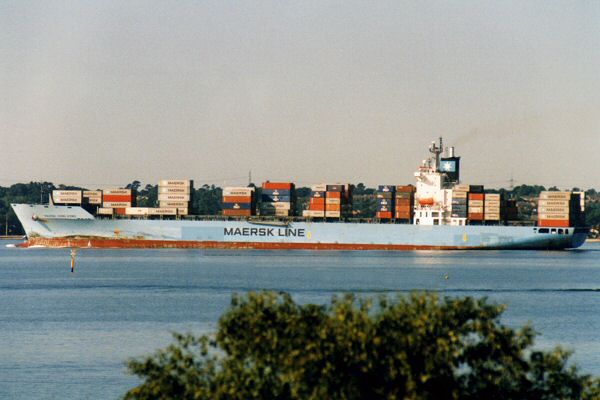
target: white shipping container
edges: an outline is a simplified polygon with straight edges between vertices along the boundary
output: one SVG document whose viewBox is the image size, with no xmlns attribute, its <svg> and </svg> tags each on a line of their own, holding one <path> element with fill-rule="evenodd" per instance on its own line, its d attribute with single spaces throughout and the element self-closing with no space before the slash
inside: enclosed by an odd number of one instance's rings
<svg viewBox="0 0 600 400">
<path fill-rule="evenodd" d="M 453 190 L 452 193 L 452 198 L 461 199 L 463 199 L 467 198 L 467 192 L 462 192 Z"/>
<path fill-rule="evenodd" d="M 498 200 L 490 200 L 486 199 L 485 202 L 485 206 L 489 206 L 487 205 L 498 207 L 500 206 L 500 201 Z"/>
<path fill-rule="evenodd" d="M 87 203 L 91 205 L 101 205 L 102 203 L 102 198 L 90 197 L 91 198 L 87 198 Z"/>
<path fill-rule="evenodd" d="M 545 200 L 550 199 L 563 200 L 567 200 L 571 198 L 571 192 L 566 192 L 542 191 L 544 192 L 540 192 L 539 199 L 543 199 Z"/>
<path fill-rule="evenodd" d="M 555 207 L 553 206 L 565 207 L 569 207 L 571 201 L 567 200 L 562 200 L 540 199 L 538 202 L 538 206 L 542 207 L 543 206 L 548 206 Z"/>
<path fill-rule="evenodd" d="M 289 210 L 291 207 L 291 203 L 289 202 L 279 202 L 277 203 L 269 203 L 277 210 Z"/>
<path fill-rule="evenodd" d="M 113 209 L 111 208 L 107 208 L 101 207 L 97 209 L 97 214 L 102 215 L 113 215 Z"/>
<path fill-rule="evenodd" d="M 83 197 L 102 197 L 102 191 L 83 191 Z"/>
<path fill-rule="evenodd" d="M 484 208 L 482 207 L 473 207 L 469 206 L 468 211 L 470 213 L 484 213 Z"/>
<path fill-rule="evenodd" d="M 159 204 L 161 208 L 189 208 L 189 202 L 185 201 L 159 201 Z"/>
<path fill-rule="evenodd" d="M 458 191 L 468 192 L 470 188 L 471 187 L 467 184 L 458 184 L 453 187 L 453 190 Z"/>
<path fill-rule="evenodd" d="M 190 188 L 192 185 L 192 180 L 185 180 L 170 179 L 166 180 L 160 180 L 159 183 L 159 187 L 168 187 L 166 186 L 175 187 L 185 187 Z"/>
<path fill-rule="evenodd" d="M 161 201 L 180 201 L 189 202 L 190 198 L 190 194 L 158 194 L 158 200 Z"/>
<path fill-rule="evenodd" d="M 148 210 L 150 210 L 146 207 L 126 207 L 125 211 L 125 215 L 139 215 L 137 216 L 144 215 L 148 215 Z"/>
<path fill-rule="evenodd" d="M 484 201 L 482 200 L 469 200 L 468 203 L 469 207 L 473 206 L 476 207 L 482 207 L 484 205 Z"/>
<path fill-rule="evenodd" d="M 485 193 L 485 201 L 492 200 L 500 201 L 500 194 L 487 193 L 486 195 Z"/>
<path fill-rule="evenodd" d="M 55 196 L 80 196 L 82 195 L 82 191 L 78 190 L 53 190 L 52 195 Z"/>
<path fill-rule="evenodd" d="M 54 204 L 81 204 L 82 200 L 81 201 L 81 197 L 73 196 L 53 196 L 52 200 Z"/>
<path fill-rule="evenodd" d="M 103 190 L 103 192 L 104 195 L 126 195 L 130 196 L 132 193 L 131 189 L 107 189 Z"/>
<path fill-rule="evenodd" d="M 553 213 L 567 213 L 567 215 L 570 211 L 569 207 L 544 207 L 540 206 L 539 208 L 538 206 L 538 214 Z"/>
<path fill-rule="evenodd" d="M 252 196 L 255 190 L 254 188 L 240 187 L 225 187 L 222 192 L 223 196 Z"/>
<path fill-rule="evenodd" d="M 335 205 L 341 205 L 341 199 L 339 198 L 326 198 L 325 202 L 326 204 Z"/>
<path fill-rule="evenodd" d="M 188 187 L 178 186 L 174 186 L 172 187 L 169 186 L 165 187 L 158 187 L 158 193 L 161 194 L 190 194 L 190 188 Z"/>
<path fill-rule="evenodd" d="M 188 208 L 177 208 L 177 215 L 188 215 Z"/>
<path fill-rule="evenodd" d="M 339 211 L 326 211 L 325 213 L 325 217 L 338 218 L 341 216 L 341 212 Z"/>
<path fill-rule="evenodd" d="M 500 214 L 491 214 L 485 213 L 484 216 L 484 220 L 487 220 L 496 221 L 500 220 Z"/>
<path fill-rule="evenodd" d="M 316 192 L 322 192 L 326 191 L 326 188 L 327 184 L 323 183 L 321 184 L 319 184 L 311 186 L 311 191 Z"/>
<path fill-rule="evenodd" d="M 538 214 L 538 220 L 569 220 L 569 213 L 544 213 L 542 214 Z"/>
<path fill-rule="evenodd" d="M 321 218 L 325 216 L 325 212 L 324 211 L 310 210 L 303 210 L 303 216 L 306 217 L 321 217 Z"/>
<path fill-rule="evenodd" d="M 177 208 L 164 208 L 160 207 L 162 208 L 149 208 L 148 211 L 148 215 L 177 215 Z"/>
<path fill-rule="evenodd" d="M 485 213 L 500 213 L 500 208 L 498 207 L 488 207 L 487 204 L 484 208 Z"/>
<path fill-rule="evenodd" d="M 103 202 L 103 207 L 108 208 L 124 208 L 131 207 L 131 202 Z"/>
<path fill-rule="evenodd" d="M 275 216 L 289 216 L 290 214 L 290 210 L 275 210 Z"/>
</svg>

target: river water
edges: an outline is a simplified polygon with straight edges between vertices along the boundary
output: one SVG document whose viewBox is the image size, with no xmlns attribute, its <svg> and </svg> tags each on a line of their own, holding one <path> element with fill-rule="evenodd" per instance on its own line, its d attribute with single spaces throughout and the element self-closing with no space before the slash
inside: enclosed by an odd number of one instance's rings
<svg viewBox="0 0 600 400">
<path fill-rule="evenodd" d="M 124 362 L 130 357 L 146 355 L 170 343 L 172 331 L 202 333 L 213 331 L 219 316 L 229 305 L 231 294 L 263 289 L 289 292 L 300 302 L 327 303 L 334 293 L 350 291 L 365 295 L 423 290 L 433 290 L 449 296 L 484 296 L 509 306 L 502 320 L 514 328 L 530 322 L 540 334 L 535 341 L 538 348 L 548 348 L 560 344 L 575 351 L 572 359 L 584 372 L 600 375 L 600 243 L 591 243 L 576 251 L 492 251 L 336 252 L 280 251 L 172 250 L 78 250 L 75 273 L 70 273 L 69 249 L 18 249 L 5 247 L 6 241 L 0 244 L 0 399 L 80 398 L 113 399 L 120 397 L 139 380 L 127 374 Z"/>
</svg>

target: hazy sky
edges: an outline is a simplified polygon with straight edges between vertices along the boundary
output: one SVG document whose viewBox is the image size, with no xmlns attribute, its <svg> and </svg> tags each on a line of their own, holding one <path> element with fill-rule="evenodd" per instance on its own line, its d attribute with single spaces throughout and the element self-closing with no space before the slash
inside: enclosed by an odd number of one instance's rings
<svg viewBox="0 0 600 400">
<path fill-rule="evenodd" d="M 135 179 L 154 184 L 161 178 L 193 178 L 197 183 L 244 184 L 250 169 L 254 180 L 294 180 L 301 185 L 329 181 L 401 184 L 412 182 L 414 170 L 426 155 L 429 143 L 440 135 L 462 155 L 462 180 L 494 187 L 507 186 L 511 176 L 519 183 L 600 188 L 600 1 L 323 1 L 172 1 L 17 1 L 0 1 L 0 185 L 32 180 L 86 184 L 91 187 L 123 185 Z"/>
</svg>

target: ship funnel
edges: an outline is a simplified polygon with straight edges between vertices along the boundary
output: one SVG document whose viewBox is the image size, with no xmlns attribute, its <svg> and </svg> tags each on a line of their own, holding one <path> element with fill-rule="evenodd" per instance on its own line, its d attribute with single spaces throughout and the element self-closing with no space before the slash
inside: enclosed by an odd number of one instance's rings
<svg viewBox="0 0 600 400">
<path fill-rule="evenodd" d="M 447 153 L 448 157 L 454 157 L 454 146 L 450 146 L 452 147 L 447 148 Z"/>
</svg>

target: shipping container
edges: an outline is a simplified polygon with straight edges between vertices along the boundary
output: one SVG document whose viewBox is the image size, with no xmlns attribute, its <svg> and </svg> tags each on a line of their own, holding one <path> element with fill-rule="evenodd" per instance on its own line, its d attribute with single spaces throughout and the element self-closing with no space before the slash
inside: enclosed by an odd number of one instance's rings
<svg viewBox="0 0 600 400">
<path fill-rule="evenodd" d="M 312 198 L 309 200 L 309 204 L 310 206 L 315 205 L 325 205 L 326 198 Z"/>
<path fill-rule="evenodd" d="M 291 196 L 293 192 L 292 190 L 276 189 L 262 189 L 261 193 L 264 195 L 284 196 Z"/>
<path fill-rule="evenodd" d="M 126 208 L 115 208 L 114 210 L 117 215 L 126 215 Z"/>
<path fill-rule="evenodd" d="M 264 192 L 261 196 L 261 201 L 264 202 L 289 202 L 293 199 L 288 195 L 278 195 L 264 194 Z"/>
<path fill-rule="evenodd" d="M 549 219 L 545 219 L 543 220 L 539 220 L 538 222 L 538 226 L 541 227 L 570 227 L 570 222 L 567 218 L 566 220 L 561 219 L 557 220 Z"/>
<path fill-rule="evenodd" d="M 468 194 L 468 192 L 461 192 L 454 190 L 452 192 L 452 198 L 455 199 L 466 199 Z"/>
<path fill-rule="evenodd" d="M 326 198 L 325 203 L 328 204 L 335 204 L 340 205 L 341 203 L 341 199 L 337 198 Z"/>
<path fill-rule="evenodd" d="M 324 211 L 326 206 L 324 205 L 326 204 L 311 204 L 309 208 L 310 210 L 317 211 Z"/>
<path fill-rule="evenodd" d="M 494 200 L 499 201 L 501 200 L 501 195 L 499 194 L 490 193 L 486 193 L 485 195 L 485 199 L 486 201 L 490 200 Z"/>
<path fill-rule="evenodd" d="M 161 194 L 184 194 L 189 195 L 190 193 L 190 188 L 188 187 L 184 187 L 177 186 L 173 187 L 158 187 L 158 193 Z"/>
<path fill-rule="evenodd" d="M 133 202 L 133 197 L 130 195 L 109 195 L 105 194 L 103 197 L 103 202 L 126 202 L 130 203 Z"/>
<path fill-rule="evenodd" d="M 104 189 L 103 191 L 103 195 L 109 195 L 126 196 L 130 196 L 130 197 L 134 194 L 131 189 Z"/>
<path fill-rule="evenodd" d="M 161 208 L 189 208 L 190 204 L 189 202 L 183 201 L 160 201 L 159 204 Z"/>
<path fill-rule="evenodd" d="M 539 199 L 544 200 L 569 200 L 571 197 L 572 193 L 570 192 L 565 191 L 561 192 L 557 191 L 542 191 L 539 195 Z"/>
<path fill-rule="evenodd" d="M 341 216 L 341 212 L 339 211 L 326 211 L 325 213 L 325 217 L 328 218 L 340 218 Z"/>
<path fill-rule="evenodd" d="M 177 215 L 177 208 L 165 207 L 162 207 L 158 208 L 149 208 L 148 211 L 148 215 L 158 215 L 156 216 L 165 215 L 173 215 L 171 216 Z"/>
<path fill-rule="evenodd" d="M 341 211 L 341 207 L 342 206 L 333 204 L 329 204 L 325 206 L 325 210 L 328 211 Z"/>
<path fill-rule="evenodd" d="M 223 202 L 222 205 L 222 209 L 245 210 L 250 210 L 252 209 L 252 205 L 251 203 L 241 202 Z"/>
<path fill-rule="evenodd" d="M 283 217 L 290 216 L 291 216 L 291 210 L 275 210 L 275 216 Z"/>
<path fill-rule="evenodd" d="M 571 203 L 570 200 L 559 200 L 543 199 L 539 199 L 538 204 L 540 206 L 560 206 L 558 207 L 564 206 L 569 207 Z"/>
<path fill-rule="evenodd" d="M 391 185 L 379 185 L 377 191 L 380 192 L 394 192 L 396 191 L 396 187 Z"/>
<path fill-rule="evenodd" d="M 377 192 L 376 194 L 376 198 L 379 199 L 390 199 L 394 198 L 394 193 L 392 192 Z"/>
<path fill-rule="evenodd" d="M 158 200 L 161 201 L 189 201 L 190 199 L 190 195 L 188 194 L 177 194 L 169 193 L 167 194 L 158 194 Z"/>
<path fill-rule="evenodd" d="M 52 199 L 53 203 L 58 204 L 81 204 L 82 200 L 82 191 L 78 190 L 52 190 Z"/>
<path fill-rule="evenodd" d="M 539 213 L 538 216 L 538 220 L 569 220 L 570 218 L 570 213 L 566 212 L 568 213 Z"/>
<path fill-rule="evenodd" d="M 395 198 L 398 199 L 405 199 L 410 200 L 414 199 L 414 193 L 410 192 L 396 192 L 395 194 Z"/>
<path fill-rule="evenodd" d="M 470 212 L 468 214 L 468 219 L 471 220 L 482 220 L 484 219 L 484 215 L 483 212 L 474 213 Z"/>
<path fill-rule="evenodd" d="M 314 191 L 312 192 L 311 193 L 311 198 L 325 198 L 326 191 Z"/>
<path fill-rule="evenodd" d="M 469 185 L 469 192 L 473 194 L 483 194 L 484 192 L 484 186 L 482 185 Z"/>
<path fill-rule="evenodd" d="M 131 202 L 103 202 L 103 207 L 106 208 L 123 208 L 124 211 L 125 209 L 125 208 L 133 206 Z"/>
<path fill-rule="evenodd" d="M 396 186 L 396 192 L 404 192 L 413 193 L 416 191 L 416 187 L 412 185 L 399 185 L 401 186 Z"/>
<path fill-rule="evenodd" d="M 329 192 L 340 192 L 340 193 L 344 191 L 344 185 L 340 184 L 329 184 L 327 185 L 326 186 L 326 191 Z"/>
<path fill-rule="evenodd" d="M 223 196 L 222 200 L 223 202 L 232 203 L 240 202 L 247 203 L 251 203 L 252 201 L 252 197 L 250 196 Z"/>
<path fill-rule="evenodd" d="M 127 207 L 125 210 L 125 215 L 143 216 L 148 215 L 148 208 L 144 207 Z"/>
<path fill-rule="evenodd" d="M 177 208 L 177 215 L 184 216 L 188 215 L 189 210 L 187 209 L 189 208 Z"/>
<path fill-rule="evenodd" d="M 377 212 L 391 212 L 392 210 L 392 208 L 385 205 L 382 205 L 377 207 Z"/>
<path fill-rule="evenodd" d="M 324 210 L 303 210 L 303 217 L 314 218 L 322 218 L 326 215 L 325 214 Z"/>
<path fill-rule="evenodd" d="M 380 211 L 376 213 L 376 218 L 383 219 L 390 219 L 393 217 L 393 213 L 392 212 L 388 212 Z"/>
<path fill-rule="evenodd" d="M 468 196 L 469 201 L 474 200 L 478 200 L 483 201 L 485 196 L 484 195 L 483 193 L 469 193 Z"/>
<path fill-rule="evenodd" d="M 458 191 L 468 192 L 470 188 L 470 185 L 466 184 L 456 184 L 458 185 L 454 185 L 453 190 Z"/>
<path fill-rule="evenodd" d="M 568 207 L 551 207 L 542 206 L 538 207 L 538 214 L 557 213 L 569 213 L 571 209 L 567 206 Z"/>
<path fill-rule="evenodd" d="M 186 187 L 188 188 L 193 187 L 193 180 L 186 180 L 170 179 L 168 180 L 160 180 L 159 183 L 159 187 Z"/>
<path fill-rule="evenodd" d="M 311 191 L 314 192 L 323 192 L 327 191 L 327 185 L 325 184 L 317 184 L 319 185 L 315 185 L 311 186 Z"/>
<path fill-rule="evenodd" d="M 225 187 L 222 191 L 222 195 L 225 196 L 253 196 L 254 194 L 255 189 L 251 187 L 250 188 L 244 187 Z"/>
<path fill-rule="evenodd" d="M 222 211 L 224 216 L 251 216 L 252 214 L 251 210 L 231 209 L 223 209 Z"/>
<path fill-rule="evenodd" d="M 480 207 L 470 206 L 469 205 L 468 210 L 469 214 L 474 213 L 472 214 L 476 214 L 483 213 L 484 211 L 484 207 L 478 206 Z"/>
<path fill-rule="evenodd" d="M 114 209 L 110 208 L 99 207 L 97 211 L 97 214 L 102 215 L 113 215 L 113 210 Z"/>
<path fill-rule="evenodd" d="M 469 200 L 468 202 L 468 206 L 471 207 L 483 207 L 484 205 L 484 201 L 482 200 Z"/>
<path fill-rule="evenodd" d="M 326 197 L 329 198 L 341 198 L 341 192 L 326 191 Z"/>
<path fill-rule="evenodd" d="M 267 181 L 262 184 L 262 188 L 265 189 L 286 190 L 287 190 L 291 191 L 294 187 L 294 183 L 288 182 L 271 182 Z"/>
</svg>

